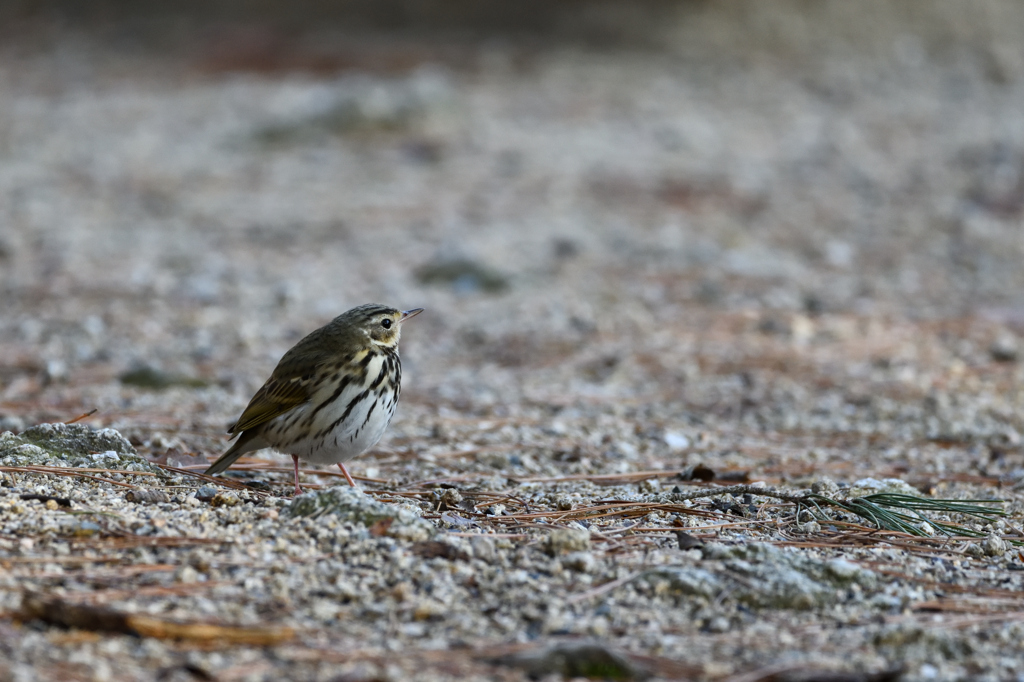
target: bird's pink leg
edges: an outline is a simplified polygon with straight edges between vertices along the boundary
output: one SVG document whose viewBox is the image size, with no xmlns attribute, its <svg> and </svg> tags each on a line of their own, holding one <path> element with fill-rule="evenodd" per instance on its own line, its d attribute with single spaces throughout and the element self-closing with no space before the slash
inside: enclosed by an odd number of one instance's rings
<svg viewBox="0 0 1024 682">
<path fill-rule="evenodd" d="M 298 496 L 303 494 L 303 492 L 299 485 L 299 466 L 298 468 L 299 459 L 297 455 L 292 455 L 293 462 L 294 468 L 294 473 L 295 495 Z"/>
<path fill-rule="evenodd" d="M 338 465 L 349 484 L 351 486 L 355 489 L 356 485 L 353 479 L 347 470 L 343 463 L 339 463 Z"/>
</svg>

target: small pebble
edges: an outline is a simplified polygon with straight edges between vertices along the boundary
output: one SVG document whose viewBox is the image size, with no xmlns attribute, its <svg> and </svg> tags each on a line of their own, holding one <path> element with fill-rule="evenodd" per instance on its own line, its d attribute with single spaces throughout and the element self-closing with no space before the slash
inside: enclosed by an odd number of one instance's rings
<svg viewBox="0 0 1024 682">
<path fill-rule="evenodd" d="M 715 633 L 722 633 L 730 631 L 730 623 L 728 619 L 722 616 L 717 616 L 710 619 L 707 624 L 706 629 L 708 632 Z"/>
<path fill-rule="evenodd" d="M 211 506 L 216 507 L 233 507 L 240 504 L 240 500 L 235 493 L 221 492 L 215 495 L 210 501 Z"/>
<path fill-rule="evenodd" d="M 545 541 L 545 550 L 552 556 L 565 553 L 581 551 L 586 551 L 590 549 L 590 535 L 588 531 L 558 528 L 551 531 Z"/>
<path fill-rule="evenodd" d="M 673 450 L 684 450 L 690 447 L 691 443 L 690 439 L 683 433 L 675 431 L 666 431 L 663 437 L 665 444 Z"/>
<path fill-rule="evenodd" d="M 980 544 L 985 555 L 993 557 L 1003 556 L 1007 548 L 1007 543 L 998 534 L 991 534 Z"/>
<path fill-rule="evenodd" d="M 574 571 L 582 573 L 588 573 L 594 570 L 597 562 L 592 553 L 588 551 L 578 551 L 569 553 L 561 559 L 562 565 Z"/>
<path fill-rule="evenodd" d="M 202 501 L 208 501 L 213 499 L 219 492 L 217 488 L 208 485 L 204 485 L 199 488 L 196 493 L 195 498 Z"/>
<path fill-rule="evenodd" d="M 495 545 L 494 541 L 484 536 L 477 536 L 470 539 L 470 544 L 474 558 L 487 562 L 493 562 L 496 556 Z"/>
<path fill-rule="evenodd" d="M 639 492 L 644 493 L 654 493 L 659 492 L 661 487 L 658 479 L 654 478 L 648 479 L 639 482 L 638 487 Z"/>
<path fill-rule="evenodd" d="M 182 583 L 194 583 L 199 581 L 201 574 L 195 568 L 190 565 L 184 565 L 177 569 L 175 573 L 175 581 Z"/>
<path fill-rule="evenodd" d="M 1019 356 L 1019 346 L 1016 337 L 1007 332 L 999 335 L 989 346 L 989 353 L 993 360 L 1000 362 L 1015 362 Z"/>
<path fill-rule="evenodd" d="M 71 533 L 76 537 L 90 537 L 95 535 L 101 531 L 101 527 L 96 523 L 89 521 L 81 521 L 78 525 Z"/>
<path fill-rule="evenodd" d="M 445 508 L 452 509 L 457 508 L 459 504 L 463 501 L 463 497 L 459 490 L 454 488 L 451 488 L 444 490 L 440 497 L 440 501 Z"/>
<path fill-rule="evenodd" d="M 805 523 L 797 524 L 797 530 L 801 533 L 811 535 L 821 533 L 821 526 L 816 520 L 812 520 Z"/>
<path fill-rule="evenodd" d="M 128 502 L 153 504 L 160 503 L 165 503 L 169 501 L 167 494 L 163 491 L 159 490 L 149 490 L 141 489 L 139 490 L 133 490 L 126 493 L 125 498 Z"/>
<path fill-rule="evenodd" d="M 839 493 L 839 487 L 831 478 L 825 477 L 820 477 L 812 483 L 811 488 L 812 492 L 828 497 L 835 498 Z"/>
</svg>

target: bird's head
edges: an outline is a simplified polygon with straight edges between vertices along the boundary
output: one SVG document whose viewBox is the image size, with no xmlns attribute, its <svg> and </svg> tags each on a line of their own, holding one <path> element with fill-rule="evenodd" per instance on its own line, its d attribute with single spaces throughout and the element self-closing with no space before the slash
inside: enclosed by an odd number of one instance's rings
<svg viewBox="0 0 1024 682">
<path fill-rule="evenodd" d="M 424 310 L 420 308 L 404 311 L 378 304 L 367 304 L 352 309 L 342 315 L 341 319 L 366 334 L 371 344 L 391 348 L 398 346 L 402 324 Z"/>
</svg>

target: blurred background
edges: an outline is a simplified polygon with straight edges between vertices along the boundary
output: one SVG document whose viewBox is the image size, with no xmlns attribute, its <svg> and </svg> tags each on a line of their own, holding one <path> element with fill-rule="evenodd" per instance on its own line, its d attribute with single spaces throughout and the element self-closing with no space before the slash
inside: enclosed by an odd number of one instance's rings
<svg viewBox="0 0 1024 682">
<path fill-rule="evenodd" d="M 410 409 L 429 413 L 515 412 L 536 404 L 565 406 L 584 396 L 673 402 L 683 423 L 697 413 L 744 419 L 762 398 L 735 397 L 784 380 L 813 387 L 810 396 L 787 389 L 797 420 L 768 411 L 754 423 L 786 426 L 817 414 L 862 410 L 882 384 L 914 402 L 950 385 L 944 367 L 1015 363 L 1017 326 L 1024 324 L 1024 5 L 1010 1 L 802 2 L 651 0 L 640 2 L 363 1 L 71 2 L 24 0 L 0 7 L 0 411 L 8 427 L 100 408 L 95 423 L 181 430 L 188 451 L 220 449 L 219 433 L 291 344 L 348 307 L 370 301 L 427 309 L 403 338 Z M 818 392 L 838 386 L 846 393 L 824 406 Z M 994 421 L 1017 423 L 1009 406 Z"/>
<path fill-rule="evenodd" d="M 48 505 L 65 496 L 86 505 L 77 547 L 123 547 L 132 559 L 65 572 L 40 553 L 6 574 L 8 621 L 16 592 L 43 583 L 47 595 L 111 586 L 141 613 L 294 623 L 313 649 L 203 653 L 125 637 L 103 640 L 0 623 L 0 660 L 6 643 L 33 676 L 41 659 L 70 680 L 93 650 L 119 672 L 189 662 L 163 677 L 213 679 L 279 679 L 312 662 L 349 661 L 349 651 L 375 651 L 381 670 L 334 679 L 411 679 L 389 667 L 409 651 L 519 642 L 570 632 L 701 665 L 711 680 L 770 665 L 729 679 L 813 679 L 791 663 L 824 662 L 846 679 L 924 679 L 1012 679 L 1020 555 L 1007 549 L 1024 491 L 1024 225 L 1024 3 L 1014 0 L 119 0 L 0 0 L 0 432 L 88 415 L 86 425 L 116 427 L 150 460 L 200 471 L 227 447 L 226 431 L 290 345 L 345 310 L 368 301 L 427 309 L 403 330 L 403 401 L 381 445 L 347 465 L 365 491 L 392 504 L 403 494 L 440 513 L 452 493 L 470 517 L 443 515 L 440 528 L 513 531 L 472 554 L 410 550 L 371 529 L 284 520 L 273 507 L 199 508 L 198 478 L 168 479 L 182 497 L 146 509 L 82 480 L 4 473 L 2 553 L 70 546 Z M 659 494 L 709 479 L 831 491 L 839 485 L 894 477 L 936 498 L 1005 498 L 1013 522 L 988 525 L 984 542 L 930 538 L 891 540 L 841 521 L 790 525 L 787 508 L 737 499 L 700 512 L 723 549 L 758 540 L 802 547 L 799 567 L 839 552 L 844 558 L 785 586 L 785 605 L 809 604 L 821 572 L 837 605 L 802 612 L 749 609 L 742 591 L 763 581 L 729 561 L 744 589 L 706 587 L 705 577 L 647 581 L 648 566 L 694 562 L 691 517 L 653 510 L 611 520 L 608 500 L 667 500 Z M 577 564 L 558 556 L 547 522 L 590 505 L 597 541 Z M 280 496 L 292 495 L 290 461 L 269 451 L 241 461 L 225 475 Z M 302 471 L 306 489 L 338 484 L 327 470 Z M 857 562 L 880 572 L 876 588 L 850 581 Z M 216 592 L 159 591 L 166 580 L 218 588 Z M 14 506 L 14 477 L 41 502 Z M 130 544 L 98 545 L 100 522 Z"/>
</svg>

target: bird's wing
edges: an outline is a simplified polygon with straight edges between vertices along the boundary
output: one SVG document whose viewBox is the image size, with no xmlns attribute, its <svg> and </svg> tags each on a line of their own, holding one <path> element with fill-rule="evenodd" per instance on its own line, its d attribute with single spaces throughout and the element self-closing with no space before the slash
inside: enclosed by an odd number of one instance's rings
<svg viewBox="0 0 1024 682">
<path fill-rule="evenodd" d="M 326 360 L 322 356 L 288 353 L 281 361 L 271 376 L 253 397 L 235 424 L 230 427 L 228 432 L 234 434 L 260 426 L 302 404 L 310 399 L 317 368 Z"/>
</svg>

